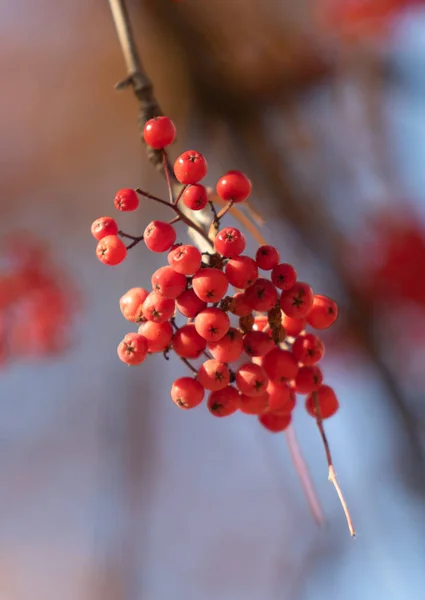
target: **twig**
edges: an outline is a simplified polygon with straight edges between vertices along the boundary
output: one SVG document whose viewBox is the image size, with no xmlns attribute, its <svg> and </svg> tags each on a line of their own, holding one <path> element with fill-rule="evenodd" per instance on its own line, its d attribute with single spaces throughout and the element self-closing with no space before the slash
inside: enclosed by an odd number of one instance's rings
<svg viewBox="0 0 425 600">
<path fill-rule="evenodd" d="M 166 151 L 163 148 L 162 153 L 162 155 L 163 167 L 168 189 L 169 195 L 169 203 L 174 206 L 175 202 L 174 203 L 173 187 L 171 182 L 169 165 Z"/>
<path fill-rule="evenodd" d="M 169 206 L 169 202 L 166 201 L 160 198 L 142 190 L 140 188 L 136 188 L 136 192 L 146 198 L 162 204 L 166 206 Z"/>
<path fill-rule="evenodd" d="M 177 206 L 184 192 L 188 186 L 189 185 L 183 185 L 180 190 L 174 202 L 175 206 Z"/>
</svg>

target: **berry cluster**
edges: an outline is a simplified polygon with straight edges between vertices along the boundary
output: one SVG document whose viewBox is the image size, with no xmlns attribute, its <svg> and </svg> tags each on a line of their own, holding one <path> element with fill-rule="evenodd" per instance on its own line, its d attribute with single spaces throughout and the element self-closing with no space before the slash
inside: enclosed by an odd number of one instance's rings
<svg viewBox="0 0 425 600">
<path fill-rule="evenodd" d="M 262 245 L 253 257 L 245 254 L 246 238 L 237 227 L 221 227 L 222 218 L 236 204 L 244 202 L 251 193 L 251 181 L 241 171 L 230 171 L 220 178 L 215 190 L 225 205 L 218 214 L 212 205 L 212 225 L 209 234 L 202 230 L 196 221 L 187 216 L 189 211 L 204 210 L 210 202 L 207 190 L 200 182 L 207 175 L 207 162 L 200 152 L 189 150 L 180 155 L 174 163 L 175 187 L 171 181 L 172 175 L 164 148 L 174 141 L 175 129 L 169 117 L 156 117 L 146 124 L 144 135 L 146 143 L 155 150 L 162 150 L 170 197 L 167 202 L 141 190 L 123 189 L 116 194 L 114 204 L 119 211 L 136 211 L 141 196 L 168 205 L 175 216 L 168 222 L 154 220 L 148 224 L 142 236 L 133 236 L 122 232 L 112 217 L 101 217 L 92 224 L 92 234 L 98 241 L 96 254 L 106 265 L 117 265 L 125 259 L 128 250 L 143 241 L 151 252 L 167 253 L 167 263 L 152 274 L 150 289 L 135 287 L 120 298 L 122 316 L 139 327 L 137 331 L 126 334 L 118 347 L 118 357 L 128 365 L 138 365 L 144 362 L 149 354 L 163 353 L 166 358 L 173 351 L 193 373 L 179 378 L 171 386 L 171 398 L 182 410 L 199 406 L 207 393 L 206 407 L 215 417 L 225 417 L 237 411 L 257 416 L 260 423 L 271 432 L 283 431 L 291 423 L 291 414 L 297 403 L 297 395 L 306 395 L 305 406 L 308 413 L 320 421 L 335 414 L 340 405 L 332 388 L 324 384 L 322 372 L 318 364 L 325 352 L 324 344 L 315 333 L 306 332 L 307 327 L 319 330 L 327 329 L 337 320 L 338 308 L 334 301 L 323 295 L 314 294 L 309 284 L 299 281 L 295 267 L 280 261 L 279 251 L 274 246 Z M 194 245 L 177 242 L 175 225 L 179 220 L 201 233 L 211 250 L 203 253 Z M 131 240 L 127 247 L 122 238 Z"/>
</svg>

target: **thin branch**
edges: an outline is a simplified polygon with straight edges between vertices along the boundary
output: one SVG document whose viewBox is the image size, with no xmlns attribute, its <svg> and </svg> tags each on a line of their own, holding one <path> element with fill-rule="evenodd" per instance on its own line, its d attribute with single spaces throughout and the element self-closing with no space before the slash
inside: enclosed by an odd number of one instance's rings
<svg viewBox="0 0 425 600">
<path fill-rule="evenodd" d="M 191 370 L 193 374 L 197 374 L 198 371 L 197 370 L 186 358 L 180 357 L 179 357 L 184 364 Z"/>
<path fill-rule="evenodd" d="M 136 192 L 142 196 L 146 198 L 162 204 L 166 206 L 169 206 L 169 202 L 166 201 L 160 198 L 142 190 L 140 188 L 136 188 Z"/>
<path fill-rule="evenodd" d="M 175 204 L 174 199 L 173 188 L 171 180 L 168 159 L 166 151 L 163 148 L 162 153 L 162 155 L 163 167 L 168 189 L 169 195 L 169 202 L 172 206 L 173 205 Z"/>
</svg>

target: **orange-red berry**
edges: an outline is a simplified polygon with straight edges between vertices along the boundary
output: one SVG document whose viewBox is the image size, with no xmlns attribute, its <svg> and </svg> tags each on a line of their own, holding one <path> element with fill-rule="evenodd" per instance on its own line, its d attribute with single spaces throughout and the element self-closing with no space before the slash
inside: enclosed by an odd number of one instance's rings
<svg viewBox="0 0 425 600">
<path fill-rule="evenodd" d="M 223 417 L 231 415 L 238 409 L 239 403 L 239 395 L 237 390 L 233 386 L 229 385 L 221 390 L 211 392 L 207 401 L 207 406 L 210 413 L 217 417 Z"/>
<path fill-rule="evenodd" d="M 204 362 L 198 370 L 197 378 L 198 380 L 204 388 L 210 391 L 216 391 L 225 388 L 230 382 L 230 372 L 227 366 L 223 363 L 215 359 L 211 359 Z"/>
<path fill-rule="evenodd" d="M 249 179 L 242 172 L 235 170 L 230 170 L 217 181 L 216 190 L 219 197 L 227 201 L 232 201 L 235 203 L 240 203 L 247 199 L 251 193 L 252 185 Z"/>
<path fill-rule="evenodd" d="M 98 242 L 96 250 L 96 254 L 100 261 L 109 266 L 116 266 L 125 260 L 127 253 L 126 247 L 123 241 L 116 235 L 107 235 Z"/>
<path fill-rule="evenodd" d="M 144 128 L 144 139 L 147 145 L 155 149 L 161 149 L 169 145 L 174 141 L 176 134 L 176 128 L 170 118 L 165 116 L 157 116 L 147 121 Z"/>
<path fill-rule="evenodd" d="M 307 321 L 314 329 L 323 330 L 328 328 L 338 319 L 338 307 L 335 301 L 323 295 L 315 295 L 314 297 L 312 306 L 307 316 Z"/>
<path fill-rule="evenodd" d="M 181 409 L 187 410 L 195 407 L 202 403 L 205 391 L 201 384 L 196 379 L 189 377 L 182 377 L 175 380 L 171 388 L 171 397 L 174 403 Z"/>
<path fill-rule="evenodd" d="M 305 405 L 308 413 L 314 417 L 320 417 L 324 419 L 331 417 L 339 410 L 339 402 L 333 389 L 329 386 L 322 384 L 318 389 L 307 397 Z M 317 409 L 319 406 L 319 412 Z"/>
</svg>

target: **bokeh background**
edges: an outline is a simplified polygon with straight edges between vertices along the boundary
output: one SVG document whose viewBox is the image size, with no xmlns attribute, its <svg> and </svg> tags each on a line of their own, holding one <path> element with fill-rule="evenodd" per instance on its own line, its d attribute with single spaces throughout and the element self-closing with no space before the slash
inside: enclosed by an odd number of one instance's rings
<svg viewBox="0 0 425 600">
<path fill-rule="evenodd" d="M 20 0 L 0 3 L 0 132 L 1 239 L 0 568 L 0 600 L 213 600 L 318 600 L 332 596 L 346 600 L 420 600 L 425 586 L 424 362 L 425 358 L 425 194 L 425 8 L 421 2 L 378 0 L 134 0 L 128 3 L 143 60 L 164 111 L 176 121 L 179 134 L 173 153 L 193 146 L 208 155 L 210 185 L 228 168 L 243 168 L 254 182 L 252 205 L 266 220 L 261 232 L 315 289 L 339 300 L 342 314 L 335 332 L 324 334 L 328 349 L 324 364 L 327 380 L 337 391 L 343 408 L 326 425 L 337 471 L 359 533 L 355 542 L 350 538 L 338 500 L 327 478 L 327 464 L 315 424 L 300 408 L 295 415 L 295 430 L 326 516 L 324 528 L 314 524 L 283 435 L 271 436 L 251 418 L 238 414 L 224 420 L 213 420 L 204 407 L 184 414 L 169 400 L 169 386 L 182 369 L 177 360 L 149 359 L 149 366 L 127 370 L 117 359 L 116 345 L 128 328 L 120 313 L 117 299 L 129 288 L 145 284 L 163 259 L 136 248 L 124 264 L 111 270 L 97 261 L 89 228 L 95 217 L 110 213 L 116 189 L 139 186 L 161 195 L 167 191 L 161 178 L 148 163 L 137 130 L 138 106 L 130 91 L 117 93 L 112 86 L 126 74 L 107 1 Z M 120 216 L 123 229 L 137 233 L 162 210 L 144 203 L 137 214 Z"/>
</svg>

